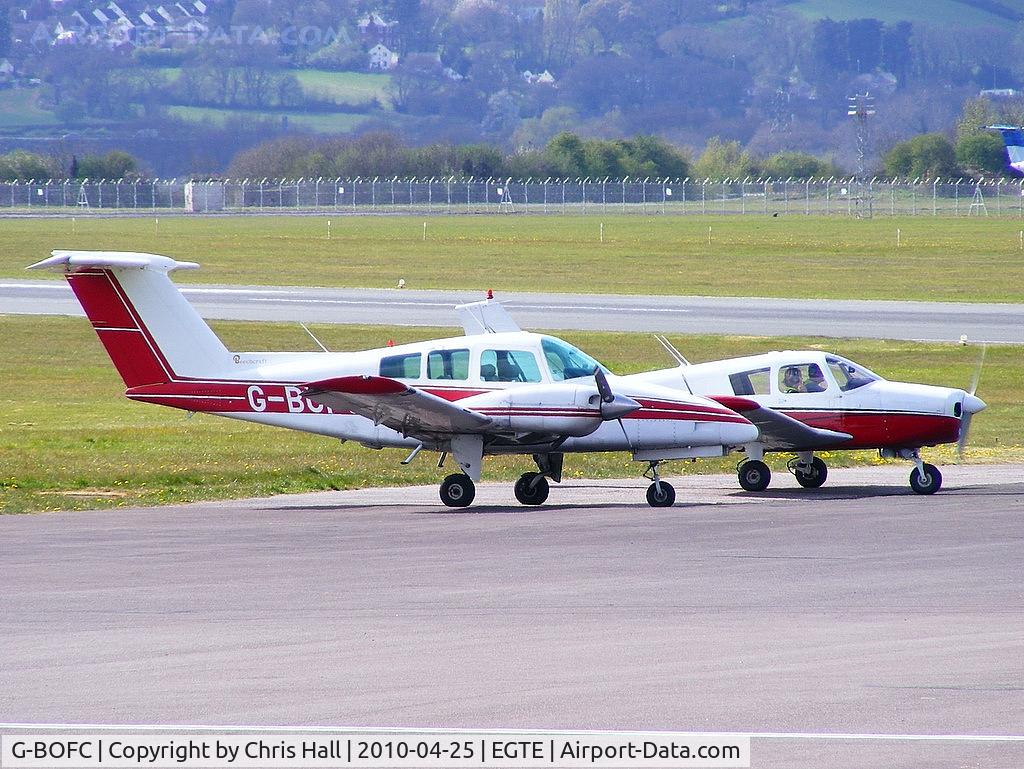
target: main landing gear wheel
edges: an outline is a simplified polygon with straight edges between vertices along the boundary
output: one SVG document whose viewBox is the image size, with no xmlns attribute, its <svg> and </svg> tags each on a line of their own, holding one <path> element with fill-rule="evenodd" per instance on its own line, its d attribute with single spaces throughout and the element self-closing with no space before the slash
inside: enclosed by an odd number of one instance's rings
<svg viewBox="0 0 1024 769">
<path fill-rule="evenodd" d="M 738 469 L 738 476 L 741 487 L 747 491 L 757 492 L 765 490 L 769 486 L 771 478 L 771 472 L 769 468 L 763 461 L 757 460 L 748 460 L 740 465 Z"/>
<path fill-rule="evenodd" d="M 546 501 L 549 494 L 549 485 L 547 479 L 540 473 L 526 472 L 515 482 L 514 491 L 517 500 L 524 505 L 539 505 Z"/>
<path fill-rule="evenodd" d="M 453 474 L 446 477 L 442 483 L 439 491 L 441 500 L 447 507 L 464 507 L 470 505 L 475 497 L 475 486 L 471 478 L 464 474 Z"/>
<path fill-rule="evenodd" d="M 914 492 L 921 494 L 932 494 L 936 492 L 941 488 L 942 482 L 942 476 L 939 470 L 934 466 L 925 462 L 923 465 L 924 475 L 915 466 L 910 475 L 910 484 Z"/>
<path fill-rule="evenodd" d="M 664 480 L 650 484 L 646 493 L 646 497 L 649 505 L 653 507 L 670 507 L 675 503 L 676 494 L 673 486 Z"/>
<path fill-rule="evenodd" d="M 827 478 L 827 466 L 825 462 L 818 457 L 813 457 L 809 467 L 801 468 L 798 464 L 794 469 L 794 475 L 798 483 L 805 488 L 817 488 L 823 485 Z"/>
</svg>

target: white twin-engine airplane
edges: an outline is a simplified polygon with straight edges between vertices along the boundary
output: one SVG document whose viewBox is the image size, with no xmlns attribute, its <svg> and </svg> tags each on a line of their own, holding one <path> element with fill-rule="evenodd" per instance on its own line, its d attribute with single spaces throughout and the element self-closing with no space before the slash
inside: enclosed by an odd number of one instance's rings
<svg viewBox="0 0 1024 769">
<path fill-rule="evenodd" d="M 915 466 L 910 475 L 910 486 L 918 494 L 932 494 L 940 489 L 943 477 L 938 469 L 920 458 L 921 447 L 957 442 L 962 455 L 972 416 L 987 407 L 974 393 L 980 376 L 980 363 L 969 391 L 912 383 L 888 381 L 873 372 L 841 356 L 813 350 L 775 352 L 691 365 L 662 336 L 659 340 L 679 362 L 679 367 L 636 375 L 643 381 L 705 395 L 749 418 L 760 430 L 760 439 L 745 446 L 746 457 L 738 467 L 739 484 L 748 491 L 762 491 L 770 484 L 771 472 L 763 460 L 765 452 L 796 453 L 788 468 L 802 487 L 819 488 L 827 478 L 827 465 L 814 451 L 877 449 L 882 457 L 912 460 Z"/>
<path fill-rule="evenodd" d="M 650 382 L 641 375 L 615 377 L 584 352 L 555 337 L 522 332 L 497 302 L 483 301 L 458 307 L 466 335 L 426 342 L 349 353 L 229 352 L 168 278 L 171 271 L 199 266 L 147 253 L 54 251 L 52 257 L 30 267 L 62 270 L 125 384 L 129 399 L 356 441 L 370 448 L 401 447 L 411 449 L 406 464 L 423 448 L 441 452 L 439 468 L 450 453 L 463 472 L 447 476 L 439 488 L 442 502 L 457 508 L 472 503 L 484 455 L 529 454 L 539 470 L 524 474 L 515 485 L 515 498 L 527 505 L 542 504 L 549 494 L 548 478 L 559 483 L 566 452 L 629 451 L 635 460 L 649 464 L 647 502 L 655 508 L 673 505 L 675 489 L 657 473 L 660 461 L 723 455 L 758 440 L 758 428 L 720 402 Z"/>
</svg>

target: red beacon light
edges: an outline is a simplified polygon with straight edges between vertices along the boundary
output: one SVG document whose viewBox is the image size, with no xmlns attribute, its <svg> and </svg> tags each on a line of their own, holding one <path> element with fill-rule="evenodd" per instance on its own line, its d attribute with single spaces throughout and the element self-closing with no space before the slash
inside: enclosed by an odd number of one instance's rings
<svg viewBox="0 0 1024 769">
<path fill-rule="evenodd" d="M 494 296 L 493 291 L 492 289 L 488 289 L 486 293 L 486 299 L 489 300 L 493 300 Z"/>
</svg>

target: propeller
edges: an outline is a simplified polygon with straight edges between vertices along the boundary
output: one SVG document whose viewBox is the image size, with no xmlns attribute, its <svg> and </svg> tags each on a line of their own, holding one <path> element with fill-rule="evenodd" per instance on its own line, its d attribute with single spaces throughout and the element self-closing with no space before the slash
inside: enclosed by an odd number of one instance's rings
<svg viewBox="0 0 1024 769">
<path fill-rule="evenodd" d="M 600 409 L 602 418 L 606 420 L 618 419 L 641 408 L 641 404 L 627 396 L 614 394 L 604 372 L 599 365 L 594 372 L 595 383 L 600 397 Z"/>
<path fill-rule="evenodd" d="M 957 445 L 958 460 L 962 462 L 970 429 L 971 421 L 974 414 L 984 409 L 987 405 L 975 395 L 980 379 L 988 346 L 983 344 L 978 362 L 972 376 L 970 387 L 962 402 L 962 412 L 960 430 Z"/>
</svg>

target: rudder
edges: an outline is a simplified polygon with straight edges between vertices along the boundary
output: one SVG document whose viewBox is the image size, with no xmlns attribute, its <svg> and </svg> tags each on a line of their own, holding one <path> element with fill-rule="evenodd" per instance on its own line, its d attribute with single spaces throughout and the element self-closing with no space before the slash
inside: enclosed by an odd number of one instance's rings
<svg viewBox="0 0 1024 769">
<path fill-rule="evenodd" d="M 70 285 L 127 388 L 167 382 L 224 376 L 231 355 L 213 332 L 172 283 L 168 275 L 172 270 L 199 266 L 156 255 L 112 252 L 54 251 L 52 257 L 30 268 L 63 268 Z"/>
</svg>

